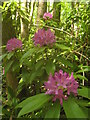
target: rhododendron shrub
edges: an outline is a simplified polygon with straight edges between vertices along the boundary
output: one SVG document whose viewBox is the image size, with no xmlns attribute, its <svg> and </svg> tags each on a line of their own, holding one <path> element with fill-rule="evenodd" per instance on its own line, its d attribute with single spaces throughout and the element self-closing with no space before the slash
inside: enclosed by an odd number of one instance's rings
<svg viewBox="0 0 90 120">
<path fill-rule="evenodd" d="M 86 117 L 86 107 L 88 104 L 88 100 L 90 99 L 86 93 L 89 93 L 86 91 L 88 91 L 87 87 L 82 86 L 82 80 L 87 80 L 83 73 L 82 75 L 83 72 L 88 70 L 86 66 L 81 65 L 82 57 L 84 56 L 79 57 L 80 53 L 77 57 L 76 54 L 78 54 L 79 49 L 81 54 L 82 45 L 78 50 L 79 45 L 78 46 L 78 42 L 74 44 L 76 40 L 69 37 L 66 28 L 62 29 L 59 29 L 60 26 L 58 27 L 55 22 L 53 18 L 53 15 L 49 13 L 45 13 L 42 20 L 41 21 L 43 25 L 39 24 L 41 28 L 38 28 L 37 32 L 36 31 L 37 27 L 34 26 L 33 30 L 30 30 L 30 34 L 29 39 L 23 39 L 24 43 L 22 48 L 22 41 L 16 38 L 12 38 L 7 42 L 5 50 L 7 50 L 5 56 L 2 57 L 6 60 L 2 67 L 6 69 L 5 70 L 3 69 L 3 76 L 5 77 L 8 72 L 11 71 L 15 76 L 11 78 L 13 79 L 14 77 L 18 79 L 18 84 L 15 95 L 11 94 L 13 93 L 13 89 L 9 90 L 10 94 L 7 100 L 9 104 L 8 103 L 7 111 L 10 113 L 12 120 L 14 115 L 16 119 L 17 117 L 22 117 L 22 120 L 24 117 L 33 118 L 38 118 L 38 116 L 42 118 L 59 118 L 63 119 L 63 116 L 69 118 L 81 118 Z M 78 58 L 80 58 L 80 66 L 78 66 L 79 62 Z M 85 108 L 85 112 L 84 112 L 82 108 Z M 83 100 L 87 100 L 87 103 Z M 6 105 L 5 108 L 7 106 L 7 102 L 6 101 Z M 58 28 L 55 28 L 56 25 Z M 13 82 L 15 83 L 15 79 Z M 59 22 L 56 23 L 59 24 Z M 59 36 L 56 35 L 59 34 Z"/>
<path fill-rule="evenodd" d="M 8 51 L 9 52 L 13 51 L 19 48 L 20 50 L 22 47 L 22 41 L 17 39 L 18 38 L 10 38 L 12 39 L 8 40 L 6 47 L 6 48 Z"/>
<path fill-rule="evenodd" d="M 79 85 L 78 86 L 77 80 L 76 82 L 73 76 L 73 74 L 72 72 L 70 77 L 69 78 L 69 74 L 65 72 L 63 74 L 63 72 L 61 69 L 59 72 L 55 72 L 54 76 L 53 77 L 51 73 L 49 76 L 49 77 L 48 81 L 44 83 L 45 85 L 46 90 L 47 90 L 46 94 L 50 94 L 54 95 L 53 101 L 56 101 L 56 99 L 59 99 L 60 101 L 61 106 L 63 103 L 63 99 L 67 100 L 68 99 L 68 95 L 70 95 L 70 93 L 73 93 L 76 97 L 77 93 L 77 89 Z"/>
<path fill-rule="evenodd" d="M 35 34 L 33 39 L 35 46 L 39 44 L 40 46 L 49 45 L 47 44 L 51 45 L 56 42 L 54 33 L 49 29 L 45 30 L 46 29 L 39 29 Z"/>
</svg>

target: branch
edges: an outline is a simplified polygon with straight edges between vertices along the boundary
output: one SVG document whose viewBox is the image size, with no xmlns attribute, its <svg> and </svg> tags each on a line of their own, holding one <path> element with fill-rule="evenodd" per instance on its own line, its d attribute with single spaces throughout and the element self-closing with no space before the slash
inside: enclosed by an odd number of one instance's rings
<svg viewBox="0 0 90 120">
<path fill-rule="evenodd" d="M 69 35 L 70 36 L 75 38 L 76 40 L 77 38 L 71 34 L 70 33 L 58 28 L 45 25 L 45 27 L 49 28 L 63 32 Z M 37 25 L 39 24 L 34 24 L 34 26 L 44 26 L 41 24 Z"/>
</svg>

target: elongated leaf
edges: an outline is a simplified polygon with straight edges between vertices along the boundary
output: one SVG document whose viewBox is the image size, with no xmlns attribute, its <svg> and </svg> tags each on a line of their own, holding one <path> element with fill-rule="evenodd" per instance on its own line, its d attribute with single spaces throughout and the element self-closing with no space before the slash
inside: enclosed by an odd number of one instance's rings
<svg viewBox="0 0 90 120">
<path fill-rule="evenodd" d="M 60 115 L 60 110 L 61 108 L 60 103 L 61 102 L 57 101 L 53 104 L 54 105 L 50 107 L 45 116 L 45 118 L 53 118 L 51 119 L 56 118 L 57 118 L 57 120 L 59 119 Z"/>
<path fill-rule="evenodd" d="M 9 59 L 14 55 L 14 52 L 9 52 L 11 53 L 8 53 L 7 57 L 9 61 Z"/>
<path fill-rule="evenodd" d="M 63 64 L 70 67 L 73 67 L 73 64 L 68 60 L 62 57 L 57 57 L 56 59 L 59 61 Z"/>
<path fill-rule="evenodd" d="M 22 69 L 22 77 L 24 82 L 28 82 L 30 77 L 30 73 L 25 69 Z"/>
<path fill-rule="evenodd" d="M 63 101 L 63 106 L 65 113 L 68 119 L 69 118 L 86 118 L 86 116 L 84 112 L 81 108 L 82 107 L 78 107 L 80 106 L 71 98 L 67 99 L 69 100 Z"/>
<path fill-rule="evenodd" d="M 40 49 L 39 47 L 37 53 L 42 53 L 45 49 L 47 47 L 41 47 Z"/>
<path fill-rule="evenodd" d="M 4 54 L 0 56 L 0 61 L 2 61 L 2 59 L 8 54 Z"/>
<path fill-rule="evenodd" d="M 84 106 L 88 106 L 88 100 L 77 99 L 76 101 L 77 103 L 78 104 L 83 107 Z"/>
<path fill-rule="evenodd" d="M 48 75 L 51 73 L 53 74 L 55 71 L 55 65 L 51 60 L 47 62 L 46 67 L 46 71 Z"/>
<path fill-rule="evenodd" d="M 19 113 L 18 116 L 19 117 L 27 113 L 33 112 L 33 111 L 41 108 L 45 103 L 49 101 L 52 97 L 48 95 L 45 95 L 45 93 L 42 93 L 35 96 L 31 96 L 33 97 L 28 98 L 21 103 L 16 107 L 18 107 L 22 106 L 23 107 Z"/>
<path fill-rule="evenodd" d="M 32 56 L 32 55 L 35 51 L 37 49 L 34 48 L 32 49 L 31 49 L 25 53 L 22 57 L 20 61 L 22 63 L 24 59 L 28 58 L 28 57 Z"/>
<path fill-rule="evenodd" d="M 74 78 L 76 79 L 79 78 L 80 80 L 84 80 L 88 81 L 88 79 L 86 77 L 79 74 L 74 74 Z"/>
<path fill-rule="evenodd" d="M 56 42 L 56 47 L 61 49 L 64 50 L 70 50 L 70 48 L 62 44 L 57 44 Z"/>
<path fill-rule="evenodd" d="M 90 89 L 85 87 L 81 88 L 83 89 L 78 89 L 78 95 L 85 97 L 90 99 L 90 97 L 88 93 L 90 92 Z"/>
<path fill-rule="evenodd" d="M 89 72 L 90 70 L 90 66 L 87 67 L 87 68 L 77 71 L 77 73 L 85 72 Z"/>
<path fill-rule="evenodd" d="M 44 63 L 44 61 L 42 60 L 40 61 L 38 61 L 35 66 L 35 69 L 38 70 Z"/>
<path fill-rule="evenodd" d="M 13 63 L 13 61 L 9 61 L 6 66 L 5 69 L 5 76 Z"/>
<path fill-rule="evenodd" d="M 44 70 L 42 69 L 38 70 L 37 71 L 35 70 L 31 71 L 33 72 L 31 73 L 29 78 L 28 78 L 30 82 L 30 85 L 34 79 L 35 80 L 36 77 L 39 77 L 43 74 Z"/>
</svg>

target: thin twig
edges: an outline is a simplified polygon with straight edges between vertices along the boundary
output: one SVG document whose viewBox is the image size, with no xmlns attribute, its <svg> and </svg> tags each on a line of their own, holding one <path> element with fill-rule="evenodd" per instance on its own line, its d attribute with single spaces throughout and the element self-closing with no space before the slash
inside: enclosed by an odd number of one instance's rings
<svg viewBox="0 0 90 120">
<path fill-rule="evenodd" d="M 76 51 L 73 51 L 77 54 L 78 54 L 83 57 L 89 61 L 90 61 L 86 56 Z"/>
<path fill-rule="evenodd" d="M 75 37 L 73 38 L 78 39 L 76 37 L 69 33 L 63 30 L 58 28 L 45 25 L 45 27 L 49 28 L 63 32 L 69 35 L 70 36 Z M 37 25 L 39 24 L 37 24 L 33 24 L 36 26 L 44 26 L 41 24 Z"/>
<path fill-rule="evenodd" d="M 73 53 L 76 51 L 77 51 L 86 46 L 86 42 L 84 45 L 80 47 L 76 50 L 72 51 L 71 52 L 67 57 L 67 58 Z"/>
</svg>

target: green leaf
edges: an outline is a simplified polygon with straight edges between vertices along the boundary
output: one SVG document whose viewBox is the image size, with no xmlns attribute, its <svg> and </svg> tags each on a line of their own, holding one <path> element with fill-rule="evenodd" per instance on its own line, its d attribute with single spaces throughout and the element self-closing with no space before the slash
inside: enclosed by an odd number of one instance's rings
<svg viewBox="0 0 90 120">
<path fill-rule="evenodd" d="M 81 88 L 83 89 L 78 89 L 78 95 L 82 96 L 83 97 L 89 98 L 90 100 L 90 97 L 88 93 L 90 92 L 90 89 L 85 87 Z"/>
<path fill-rule="evenodd" d="M 83 107 L 84 106 L 88 106 L 88 100 L 76 99 L 77 104 L 78 104 Z"/>
<path fill-rule="evenodd" d="M 24 59 L 28 58 L 28 57 L 32 56 L 32 55 L 35 51 L 37 49 L 34 48 L 32 49 L 31 49 L 25 53 L 22 57 L 20 61 L 22 63 Z"/>
<path fill-rule="evenodd" d="M 30 73 L 25 69 L 22 69 L 22 77 L 24 82 L 29 82 L 30 77 Z"/>
<path fill-rule="evenodd" d="M 4 54 L 0 56 L 0 60 L 1 62 L 3 58 L 6 57 L 7 54 Z"/>
<path fill-rule="evenodd" d="M 11 53 L 8 53 L 7 57 L 8 61 L 14 54 L 14 52 L 9 52 Z"/>
<path fill-rule="evenodd" d="M 41 93 L 41 94 L 36 95 L 28 98 L 22 102 L 18 105 L 16 106 L 19 107 L 23 107 L 20 111 L 18 115 L 18 117 L 22 116 L 23 115 L 34 111 L 41 108 L 45 103 L 49 101 L 52 97 L 48 95 L 45 95 L 45 93 Z"/>
<path fill-rule="evenodd" d="M 19 72 L 20 68 L 19 62 L 17 60 L 15 61 L 14 62 L 12 66 L 12 71 L 15 72 Z"/>
<path fill-rule="evenodd" d="M 87 68 L 77 71 L 76 73 L 87 72 L 89 72 L 90 70 L 90 66 L 87 66 Z"/>
<path fill-rule="evenodd" d="M 35 66 L 36 71 L 37 70 L 45 63 L 43 62 L 45 61 L 41 60 L 37 62 Z"/>
<path fill-rule="evenodd" d="M 13 63 L 13 61 L 9 61 L 6 66 L 5 69 L 5 76 Z"/>
<path fill-rule="evenodd" d="M 62 57 L 57 57 L 56 59 L 59 61 L 63 64 L 70 67 L 73 67 L 73 64 L 68 60 Z"/>
<path fill-rule="evenodd" d="M 39 46 L 37 53 L 42 53 L 46 48 L 47 47 L 42 47 L 40 48 Z"/>
<path fill-rule="evenodd" d="M 56 44 L 58 43 L 55 44 L 57 48 L 64 50 L 70 50 L 70 47 L 68 47 L 62 44 Z"/>
<path fill-rule="evenodd" d="M 86 116 L 84 112 L 81 108 L 82 107 L 78 107 L 80 106 L 71 98 L 69 98 L 69 99 L 65 101 L 63 99 L 63 106 L 65 113 L 68 119 L 69 118 L 86 118 Z"/>
<path fill-rule="evenodd" d="M 79 79 L 88 81 L 88 79 L 86 77 L 79 74 L 74 74 L 74 78 L 76 79 L 79 78 Z"/>
<path fill-rule="evenodd" d="M 55 70 L 55 63 L 54 65 L 53 61 L 49 60 L 46 64 L 46 68 L 45 68 L 48 75 L 51 73 L 54 74 Z"/>
<path fill-rule="evenodd" d="M 60 103 L 61 102 L 57 101 L 53 104 L 53 107 L 52 105 L 46 113 L 45 118 L 59 118 L 56 120 L 59 120 L 60 114 L 60 110 L 61 108 Z"/>
<path fill-rule="evenodd" d="M 13 89 L 8 86 L 8 92 L 12 98 L 15 97 L 15 93 L 14 95 Z"/>
<path fill-rule="evenodd" d="M 39 77 L 43 74 L 44 70 L 42 69 L 35 71 L 35 68 L 31 73 L 29 78 L 30 84 L 31 84 L 33 80 L 35 80 L 36 77 Z"/>
</svg>

